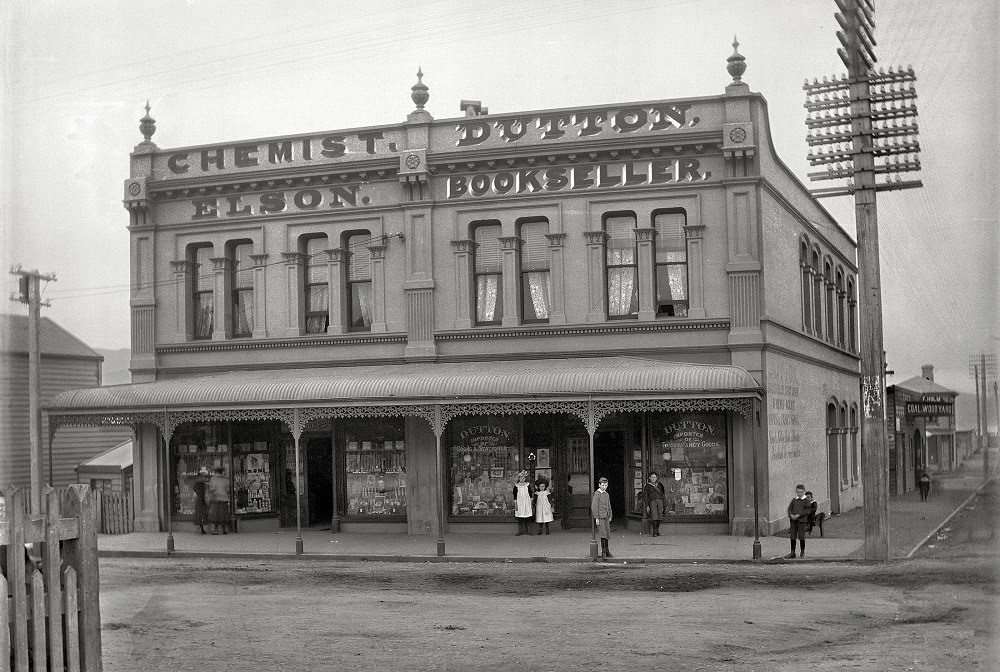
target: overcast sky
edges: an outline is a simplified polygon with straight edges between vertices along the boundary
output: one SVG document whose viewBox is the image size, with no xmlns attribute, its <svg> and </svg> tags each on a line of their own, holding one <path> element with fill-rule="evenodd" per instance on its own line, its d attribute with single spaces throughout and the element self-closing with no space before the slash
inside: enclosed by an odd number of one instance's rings
<svg viewBox="0 0 1000 672">
<path fill-rule="evenodd" d="M 0 113 L 3 148 L 0 170 L 0 241 L 6 263 L 57 275 L 43 290 L 45 314 L 94 348 L 129 348 L 128 217 L 120 202 L 131 150 L 142 138 L 137 125 L 148 99 L 158 126 L 153 142 L 165 148 L 402 122 L 413 107 L 409 92 L 419 65 L 431 91 L 427 110 L 437 119 L 458 117 L 460 99 L 479 99 L 495 113 L 721 94 L 730 79 L 724 67 L 735 34 L 748 64 L 743 80 L 767 99 L 778 156 L 812 189 L 834 185 L 807 181 L 803 80 L 841 73 L 834 0 L 545 0 L 480 3 L 451 0 L 342 2 L 329 0 L 5 0 L 2 5 L 3 92 Z M 913 64 L 917 79 L 923 189 L 881 193 L 878 198 L 885 346 L 893 383 L 920 374 L 921 364 L 934 364 L 937 383 L 974 396 L 969 355 L 998 352 L 998 126 L 998 12 L 996 0 L 877 0 L 878 63 L 884 67 Z M 849 233 L 855 232 L 853 198 L 823 199 L 823 203 Z M 3 312 L 27 313 L 13 301 Z"/>
</svg>

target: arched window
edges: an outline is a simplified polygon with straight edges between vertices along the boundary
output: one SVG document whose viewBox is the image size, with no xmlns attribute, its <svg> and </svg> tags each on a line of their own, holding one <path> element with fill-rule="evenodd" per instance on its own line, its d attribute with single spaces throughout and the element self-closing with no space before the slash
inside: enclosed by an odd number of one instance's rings
<svg viewBox="0 0 1000 672">
<path fill-rule="evenodd" d="M 852 352 L 857 352 L 857 300 L 853 278 L 849 278 L 847 282 L 847 287 L 846 291 L 847 295 L 848 309 L 847 317 L 848 323 L 847 328 L 848 346 L 848 350 Z"/>
<path fill-rule="evenodd" d="M 858 409 L 856 405 L 852 405 L 850 409 L 850 431 L 851 451 L 853 468 L 852 472 L 854 485 L 861 481 L 861 471 L 859 447 Z"/>
<path fill-rule="evenodd" d="M 476 289 L 475 303 L 476 325 L 500 325 L 503 315 L 503 291 L 502 258 L 499 238 L 502 234 L 501 226 L 498 221 L 473 224 L 473 239 L 476 244 L 474 254 L 474 281 Z"/>
<path fill-rule="evenodd" d="M 688 309 L 688 281 L 687 244 L 685 231 L 686 215 L 683 211 L 662 212 L 654 215 L 655 243 L 656 307 L 656 315 L 673 316 L 686 316 Z"/>
<path fill-rule="evenodd" d="M 821 270 L 819 252 L 814 249 L 812 256 L 811 270 L 813 282 L 813 333 L 818 337 L 822 338 L 822 284 L 823 280 Z"/>
<path fill-rule="evenodd" d="M 838 268 L 836 275 L 837 324 L 837 338 L 836 342 L 839 347 L 845 348 L 845 296 L 844 277 L 842 271 Z"/>
<path fill-rule="evenodd" d="M 638 317 L 638 274 L 636 241 L 634 231 L 636 222 L 634 214 L 609 216 L 605 219 L 604 227 L 607 237 L 605 254 L 606 258 L 607 312 L 609 319 Z"/>
<path fill-rule="evenodd" d="M 520 250 L 520 272 L 521 276 L 520 293 L 522 322 L 529 323 L 548 322 L 551 310 L 551 284 L 548 249 L 548 221 L 544 220 L 523 221 L 519 226 Z"/>
<path fill-rule="evenodd" d="M 810 271 L 808 246 L 806 241 L 800 242 L 799 259 L 801 278 L 801 297 L 803 328 L 807 333 L 812 331 L 812 300 L 811 275 Z"/>
<path fill-rule="evenodd" d="M 214 323 L 214 298 L 215 278 L 214 267 L 212 261 L 213 249 L 212 245 L 199 245 L 191 248 L 189 253 L 192 299 L 192 339 L 212 339 Z"/>
<path fill-rule="evenodd" d="M 823 280 L 826 288 L 825 305 L 825 339 L 830 342 L 834 342 L 835 322 L 834 314 L 835 300 L 835 284 L 831 262 L 826 261 L 824 265 Z"/>
<path fill-rule="evenodd" d="M 310 334 L 326 334 L 329 324 L 329 271 L 328 258 L 326 251 L 329 247 L 328 238 L 324 235 L 307 237 L 302 244 L 302 251 L 306 257 L 304 265 L 304 279 L 305 333 Z"/>
<path fill-rule="evenodd" d="M 848 434 L 847 411 L 846 404 L 842 404 L 839 410 L 839 419 L 838 426 L 840 462 L 840 467 L 841 487 L 844 488 L 848 487 L 851 473 L 849 463 L 849 457 L 847 441 Z"/>
<path fill-rule="evenodd" d="M 254 326 L 254 277 L 253 262 L 251 258 L 253 251 L 253 243 L 249 241 L 237 241 L 230 244 L 230 285 L 232 332 L 233 337 L 251 337 Z"/>
<path fill-rule="evenodd" d="M 344 240 L 344 248 L 348 251 L 346 279 L 347 314 L 347 326 L 350 331 L 370 331 L 372 322 L 371 253 L 369 249 L 371 238 L 369 231 L 346 234 Z"/>
</svg>

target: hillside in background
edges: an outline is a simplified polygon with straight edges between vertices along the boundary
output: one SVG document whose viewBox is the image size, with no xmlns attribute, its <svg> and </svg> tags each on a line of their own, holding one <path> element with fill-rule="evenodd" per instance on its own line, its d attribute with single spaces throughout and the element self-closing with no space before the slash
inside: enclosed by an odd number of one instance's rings
<svg viewBox="0 0 1000 672">
<path fill-rule="evenodd" d="M 102 369 L 102 385 L 114 385 L 131 383 L 131 379 L 129 370 L 130 356 L 130 349 L 106 350 L 108 349 L 93 348 L 96 352 L 104 357 Z"/>
</svg>

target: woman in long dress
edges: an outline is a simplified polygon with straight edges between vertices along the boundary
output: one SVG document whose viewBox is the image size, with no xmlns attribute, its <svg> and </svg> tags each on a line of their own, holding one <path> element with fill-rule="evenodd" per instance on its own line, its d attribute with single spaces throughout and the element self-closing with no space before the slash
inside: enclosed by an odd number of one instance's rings
<svg viewBox="0 0 1000 672">
<path fill-rule="evenodd" d="M 205 467 L 201 467 L 192 488 L 194 493 L 194 523 L 199 527 L 201 534 L 206 534 L 205 526 L 209 521 L 207 493 L 208 489 L 209 475 L 209 470 Z"/>
<path fill-rule="evenodd" d="M 213 525 L 213 534 L 218 534 L 220 526 L 223 534 L 227 534 L 227 528 L 229 524 L 230 509 L 229 480 L 225 475 L 223 467 L 217 467 L 209 482 L 208 490 L 209 512 L 209 520 Z"/>
</svg>

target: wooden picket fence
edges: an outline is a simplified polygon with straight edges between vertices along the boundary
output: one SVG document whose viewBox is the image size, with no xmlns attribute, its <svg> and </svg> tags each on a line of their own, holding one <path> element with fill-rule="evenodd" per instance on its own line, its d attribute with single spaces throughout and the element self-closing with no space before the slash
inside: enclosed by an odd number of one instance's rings
<svg viewBox="0 0 1000 672">
<path fill-rule="evenodd" d="M 44 672 L 57 670 L 71 672 L 102 672 L 96 494 L 87 485 L 73 485 L 62 489 L 45 488 L 42 494 L 42 513 L 35 515 L 28 512 L 27 490 L 11 487 L 2 491 L 4 506 L 0 513 L 0 594 L 5 598 L 0 601 L 0 672 Z"/>
<path fill-rule="evenodd" d="M 134 531 L 134 521 L 131 492 L 120 493 L 102 492 L 96 500 L 99 510 L 97 518 L 100 522 L 99 532 L 109 534 L 126 534 Z"/>
</svg>

